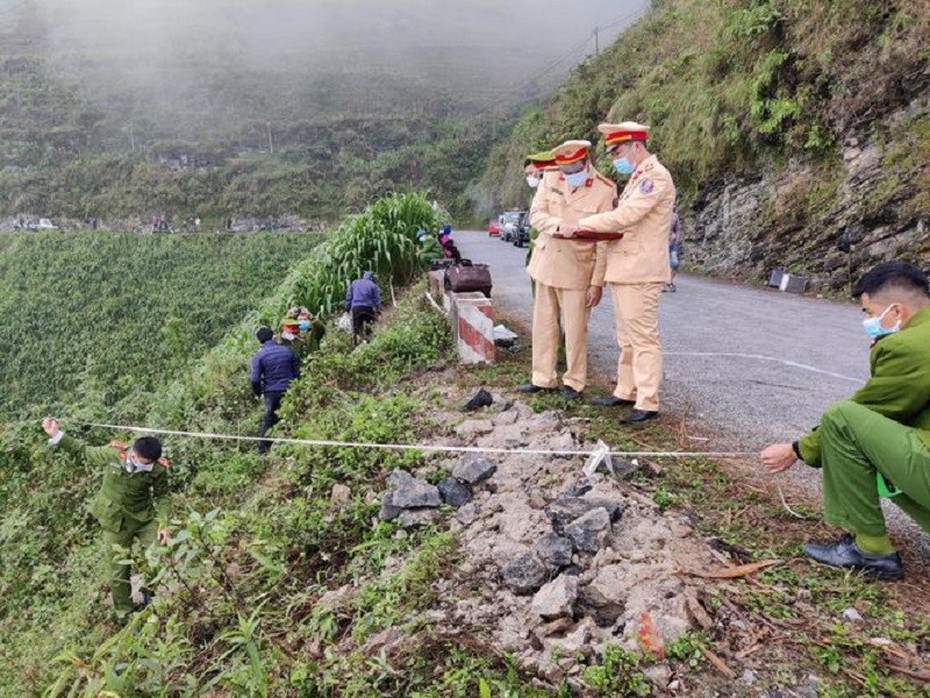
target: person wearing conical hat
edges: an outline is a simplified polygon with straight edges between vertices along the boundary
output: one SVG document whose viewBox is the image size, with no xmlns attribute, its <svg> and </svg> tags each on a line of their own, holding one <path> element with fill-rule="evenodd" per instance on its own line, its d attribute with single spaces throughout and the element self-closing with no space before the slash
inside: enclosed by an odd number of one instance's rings
<svg viewBox="0 0 930 698">
<path fill-rule="evenodd" d="M 670 279 L 668 238 L 676 192 L 670 172 L 646 148 L 650 128 L 635 122 L 624 122 L 617 124 L 601 124 L 598 128 L 618 173 L 630 177 L 615 208 L 607 212 L 583 217 L 575 224 L 563 227 L 562 233 L 569 236 L 580 230 L 599 232 L 622 232 L 623 238 L 608 243 L 605 279 L 610 286 L 615 315 L 617 339 L 621 350 L 618 365 L 618 381 L 613 395 L 591 402 L 604 406 L 630 405 L 634 409 L 621 422 L 636 423 L 655 418 L 659 411 L 659 392 L 662 374 L 662 359 L 658 327 L 658 305 L 662 290 Z"/>
<path fill-rule="evenodd" d="M 564 331 L 567 369 L 562 377 L 562 396 L 568 399 L 577 399 L 587 385 L 587 338 L 589 313 L 601 300 L 605 265 L 604 244 L 599 242 L 561 239 L 553 236 L 565 225 L 586 216 L 610 210 L 616 197 L 616 185 L 593 168 L 589 157 L 590 141 L 569 140 L 552 151 L 558 169 L 545 173 L 536 191 L 530 211 L 530 222 L 539 232 L 527 271 L 536 284 L 532 334 L 532 380 L 518 389 L 524 392 L 531 393 L 558 388 L 557 359 L 561 326 Z"/>
</svg>

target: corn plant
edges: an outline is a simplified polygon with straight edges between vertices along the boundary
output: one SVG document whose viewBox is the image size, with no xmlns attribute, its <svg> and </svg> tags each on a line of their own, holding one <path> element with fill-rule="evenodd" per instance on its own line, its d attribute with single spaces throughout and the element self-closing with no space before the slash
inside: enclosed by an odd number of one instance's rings
<svg viewBox="0 0 930 698">
<path fill-rule="evenodd" d="M 407 283 L 423 270 L 430 259 L 441 255 L 433 234 L 438 222 L 436 213 L 424 197 L 418 194 L 401 194 L 380 199 L 362 213 L 346 219 L 311 257 L 295 268 L 293 275 L 293 299 L 320 315 L 329 316 L 340 308 L 349 283 L 370 269 L 382 283 L 402 285 Z M 418 241 L 418 230 L 428 234 L 423 241 Z"/>
</svg>

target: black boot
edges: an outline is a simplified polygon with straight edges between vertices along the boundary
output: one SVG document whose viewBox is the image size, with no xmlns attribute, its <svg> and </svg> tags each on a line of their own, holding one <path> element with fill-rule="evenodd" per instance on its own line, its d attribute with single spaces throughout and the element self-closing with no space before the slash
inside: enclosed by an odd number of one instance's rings
<svg viewBox="0 0 930 698">
<path fill-rule="evenodd" d="M 856 545 L 854 537 L 848 533 L 835 542 L 826 544 L 808 543 L 803 548 L 805 554 L 816 561 L 833 567 L 854 569 L 882 580 L 891 581 L 902 579 L 904 575 L 904 568 L 900 556 L 897 552 L 887 555 L 880 555 L 864 552 Z"/>
</svg>

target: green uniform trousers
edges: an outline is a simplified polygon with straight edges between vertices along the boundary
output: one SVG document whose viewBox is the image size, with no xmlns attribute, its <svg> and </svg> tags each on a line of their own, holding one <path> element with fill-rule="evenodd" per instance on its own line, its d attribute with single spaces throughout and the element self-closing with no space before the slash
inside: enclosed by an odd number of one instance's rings
<svg viewBox="0 0 930 698">
<path fill-rule="evenodd" d="M 890 499 L 930 534 L 930 447 L 915 434 L 915 430 L 852 401 L 843 401 L 834 405 L 824 414 L 820 427 L 825 519 L 827 523 L 852 532 L 875 536 L 886 536 L 886 527 L 881 508 L 876 479 L 877 470 L 902 493 Z"/>
<path fill-rule="evenodd" d="M 133 606 L 131 596 L 130 565 L 124 563 L 131 556 L 134 543 L 138 542 L 143 550 L 155 541 L 157 530 L 157 523 L 154 519 L 146 522 L 141 522 L 129 517 L 123 516 L 117 532 L 105 530 L 103 534 L 108 581 L 112 596 L 114 612 L 119 616 L 132 612 Z"/>
</svg>

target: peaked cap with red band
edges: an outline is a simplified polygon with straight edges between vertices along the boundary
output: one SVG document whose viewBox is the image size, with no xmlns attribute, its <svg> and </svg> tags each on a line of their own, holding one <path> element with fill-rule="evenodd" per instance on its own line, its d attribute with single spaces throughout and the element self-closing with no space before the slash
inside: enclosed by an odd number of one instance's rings
<svg viewBox="0 0 930 698">
<path fill-rule="evenodd" d="M 555 158 L 551 150 L 548 150 L 528 155 L 526 159 L 530 161 L 530 165 L 537 170 L 543 170 L 556 166 Z"/>
<path fill-rule="evenodd" d="M 569 140 L 558 146 L 552 151 L 557 165 L 562 166 L 571 165 L 587 158 L 592 142 L 585 140 Z"/>
<path fill-rule="evenodd" d="M 603 123 L 598 126 L 598 131 L 604 135 L 605 146 L 609 149 L 614 146 L 631 141 L 637 141 L 644 142 L 648 139 L 649 127 L 632 121 L 628 121 L 617 124 L 613 124 Z"/>
<path fill-rule="evenodd" d="M 544 172 L 547 170 L 555 167 L 555 156 L 553 155 L 551 150 L 544 150 L 540 152 L 525 156 L 528 161 L 527 167 L 531 167 L 535 172 Z"/>
</svg>

